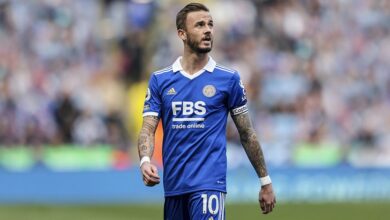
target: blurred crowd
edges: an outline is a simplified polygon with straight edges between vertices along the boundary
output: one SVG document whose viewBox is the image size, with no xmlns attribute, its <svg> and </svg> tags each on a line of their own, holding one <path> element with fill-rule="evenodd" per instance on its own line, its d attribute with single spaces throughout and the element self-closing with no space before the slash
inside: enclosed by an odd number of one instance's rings
<svg viewBox="0 0 390 220">
<path fill-rule="evenodd" d="M 210 8 L 215 24 L 214 48 L 211 55 L 219 63 L 239 71 L 247 90 L 251 115 L 269 164 L 277 166 L 291 165 L 306 166 L 330 166 L 344 164 L 356 166 L 390 166 L 390 2 L 385 0 L 257 0 L 201 0 Z M 0 146 L 24 145 L 28 146 L 55 145 L 67 143 L 83 146 L 91 146 L 98 143 L 106 143 L 121 149 L 135 148 L 136 136 L 140 127 L 142 106 L 146 84 L 151 72 L 169 65 L 182 53 L 182 44 L 176 34 L 175 15 L 188 2 L 176 0 L 126 0 L 78 1 L 56 0 L 17 1 L 0 1 Z M 229 118 L 228 129 L 228 157 L 232 166 L 248 163 L 233 123 Z"/>
<path fill-rule="evenodd" d="M 0 145 L 24 145 L 39 146 L 45 144 L 53 145 L 66 143 L 82 146 L 89 146 L 99 143 L 105 143 L 125 149 L 129 146 L 125 110 L 126 90 L 131 81 L 139 81 L 141 73 L 140 67 L 141 49 L 142 45 L 133 39 L 143 33 L 149 24 L 144 22 L 146 14 L 140 14 L 136 3 L 121 1 L 95 1 L 91 0 L 75 1 L 55 0 L 18 1 L 1 1 L 0 6 Z"/>
</svg>

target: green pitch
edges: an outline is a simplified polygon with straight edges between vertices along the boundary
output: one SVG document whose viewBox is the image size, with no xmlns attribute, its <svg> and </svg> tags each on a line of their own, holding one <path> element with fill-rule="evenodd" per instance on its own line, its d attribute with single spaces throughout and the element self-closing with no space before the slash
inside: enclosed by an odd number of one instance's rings
<svg viewBox="0 0 390 220">
<path fill-rule="evenodd" d="M 229 204 L 226 208 L 226 219 L 231 220 L 253 220 L 257 219 L 278 220 L 368 220 L 386 220 L 390 219 L 390 203 L 378 203 L 380 202 L 368 203 L 343 203 L 321 204 L 306 204 L 302 203 L 292 204 L 278 204 L 274 212 L 268 215 L 262 215 L 259 210 L 257 204 Z M 0 220 L 161 220 L 163 214 L 162 205 L 81 205 L 76 206 L 44 205 L 3 205 L 0 205 Z"/>
</svg>

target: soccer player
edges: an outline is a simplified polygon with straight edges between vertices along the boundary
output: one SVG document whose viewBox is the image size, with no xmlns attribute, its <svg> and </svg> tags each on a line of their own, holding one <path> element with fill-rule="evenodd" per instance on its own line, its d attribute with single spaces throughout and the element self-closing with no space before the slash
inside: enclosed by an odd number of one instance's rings
<svg viewBox="0 0 390 220">
<path fill-rule="evenodd" d="M 163 145 L 164 189 L 165 193 L 164 220 L 192 220 L 211 219 L 218 220 L 225 219 L 225 204 L 227 159 L 226 158 L 226 130 L 227 116 L 229 112 L 238 130 L 242 144 L 256 172 L 260 179 L 261 187 L 259 194 L 259 201 L 262 212 L 266 214 L 272 211 L 276 203 L 271 181 L 267 171 L 263 153 L 248 115 L 247 100 L 244 87 L 237 72 L 217 64 L 209 55 L 213 45 L 213 20 L 207 7 L 198 3 L 187 4 L 177 15 L 176 22 L 178 36 L 184 42 L 184 53 L 171 66 L 153 73 L 150 79 L 144 106 L 142 129 L 139 136 L 138 145 L 140 160 L 140 166 L 145 186 L 153 186 L 160 183 L 157 167 L 150 162 L 154 149 L 154 134 L 160 118 L 162 121 L 164 134 Z"/>
</svg>

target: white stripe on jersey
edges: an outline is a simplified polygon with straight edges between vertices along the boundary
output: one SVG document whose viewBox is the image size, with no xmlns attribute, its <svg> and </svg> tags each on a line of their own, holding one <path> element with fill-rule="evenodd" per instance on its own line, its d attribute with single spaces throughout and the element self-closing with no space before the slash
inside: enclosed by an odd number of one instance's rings
<svg viewBox="0 0 390 220">
<path fill-rule="evenodd" d="M 219 199 L 219 209 L 218 220 L 224 220 L 225 216 L 225 193 L 220 192 Z"/>
<path fill-rule="evenodd" d="M 226 219 L 225 218 L 225 199 L 226 195 L 224 192 L 222 197 L 223 203 L 223 207 L 222 216 L 222 220 Z"/>
<path fill-rule="evenodd" d="M 220 192 L 219 199 L 219 215 L 218 220 L 221 220 L 222 218 L 222 206 L 223 208 L 222 199 L 222 192 Z"/>
<path fill-rule="evenodd" d="M 226 71 L 226 72 L 235 73 L 235 71 L 226 67 L 222 66 L 218 64 L 218 66 L 217 64 L 215 68 Z"/>
<path fill-rule="evenodd" d="M 173 118 L 172 121 L 203 121 L 206 119 L 202 118 Z"/>
<path fill-rule="evenodd" d="M 157 75 L 168 72 L 172 70 L 172 66 L 168 67 L 165 68 L 154 72 L 153 74 Z"/>
<path fill-rule="evenodd" d="M 148 116 L 158 116 L 158 113 L 156 112 L 145 112 L 144 114 L 143 112 L 143 117 Z"/>
</svg>

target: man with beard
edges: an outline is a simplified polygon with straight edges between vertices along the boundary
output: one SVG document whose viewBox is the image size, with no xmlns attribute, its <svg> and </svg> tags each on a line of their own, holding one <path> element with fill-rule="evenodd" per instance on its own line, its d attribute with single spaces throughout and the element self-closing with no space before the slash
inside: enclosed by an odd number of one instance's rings
<svg viewBox="0 0 390 220">
<path fill-rule="evenodd" d="M 189 219 L 197 220 L 202 219 L 225 219 L 224 203 L 226 191 L 226 128 L 227 116 L 229 112 L 239 132 L 242 144 L 260 180 L 261 188 L 259 194 L 259 203 L 264 214 L 271 212 L 275 205 L 275 198 L 262 151 L 248 115 L 247 100 L 244 87 L 237 72 L 217 64 L 208 54 L 211 50 L 213 45 L 213 20 L 207 7 L 198 3 L 192 3 L 187 5 L 177 14 L 176 21 L 178 35 L 184 44 L 184 53 L 171 66 L 153 73 L 150 79 L 143 112 L 143 124 L 138 143 L 141 170 L 145 186 L 153 186 L 160 183 L 157 167 L 150 162 L 154 149 L 154 133 L 161 117 L 164 131 L 163 150 L 164 184 L 165 195 L 164 218 L 172 220 Z"/>
</svg>

